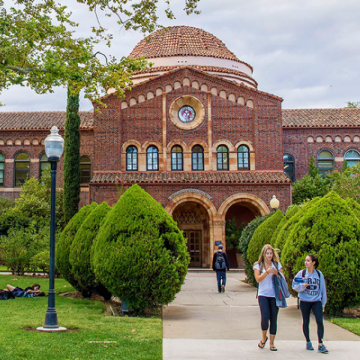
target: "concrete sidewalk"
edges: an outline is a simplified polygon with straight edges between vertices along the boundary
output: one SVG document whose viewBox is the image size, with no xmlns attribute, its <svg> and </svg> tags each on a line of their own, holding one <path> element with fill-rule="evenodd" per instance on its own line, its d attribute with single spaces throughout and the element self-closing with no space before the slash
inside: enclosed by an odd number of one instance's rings
<svg viewBox="0 0 360 360">
<path fill-rule="evenodd" d="M 269 342 L 263 350 L 256 347 L 261 337 L 260 322 L 260 315 L 256 297 L 256 291 L 253 287 L 242 282 L 245 273 L 233 272 L 228 273 L 226 291 L 220 295 L 217 290 L 215 274 L 189 272 L 184 285 L 174 302 L 164 308 L 163 323 L 163 360 L 224 359 L 228 360 L 239 359 L 262 359 L 270 357 L 274 359 L 307 359 L 325 355 L 305 350 L 305 342 L 302 331 L 302 321 L 300 311 L 296 306 L 296 299 L 290 298 L 288 302 L 289 307 L 285 309 L 280 309 L 278 321 L 278 334 L 275 342 L 278 352 L 269 352 Z M 357 358 L 360 353 L 360 337 L 353 334 L 325 320 L 325 335 L 324 342 L 329 350 L 328 359 L 336 359 L 349 357 Z M 317 346 L 316 326 L 315 319 L 311 318 L 310 333 L 314 346 Z"/>
</svg>

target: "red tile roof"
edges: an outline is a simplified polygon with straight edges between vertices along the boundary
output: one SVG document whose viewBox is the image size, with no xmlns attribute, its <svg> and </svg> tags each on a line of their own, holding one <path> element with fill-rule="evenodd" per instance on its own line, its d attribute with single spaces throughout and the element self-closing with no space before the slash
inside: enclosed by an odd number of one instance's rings
<svg viewBox="0 0 360 360">
<path fill-rule="evenodd" d="M 0 130 L 48 130 L 55 125 L 60 129 L 64 129 L 66 117 L 66 111 L 60 111 L 44 112 L 38 111 L 40 112 L 0 112 Z M 92 129 L 93 125 L 93 111 L 79 111 L 81 122 L 80 129 Z"/>
<path fill-rule="evenodd" d="M 335 109 L 283 109 L 282 112 L 283 127 L 353 127 L 360 127 L 360 109 L 350 108 L 337 108 Z"/>
<path fill-rule="evenodd" d="M 232 52 L 228 50 L 224 43 L 212 34 L 198 28 L 186 26 L 174 26 L 158 30 L 142 40 L 137 44 L 128 57 L 138 59 L 141 57 L 149 58 L 156 58 L 178 56 L 201 56 L 218 58 L 231 60 L 241 62 Z"/>
<path fill-rule="evenodd" d="M 95 171 L 92 178 L 91 183 L 99 184 L 108 183 L 114 183 L 120 181 L 127 183 L 162 183 L 203 184 L 213 183 L 232 184 L 267 184 L 271 183 L 282 184 L 288 184 L 290 181 L 283 171 L 252 171 L 230 172 L 221 172 L 217 171 L 209 172 L 140 172 L 103 171 Z"/>
</svg>

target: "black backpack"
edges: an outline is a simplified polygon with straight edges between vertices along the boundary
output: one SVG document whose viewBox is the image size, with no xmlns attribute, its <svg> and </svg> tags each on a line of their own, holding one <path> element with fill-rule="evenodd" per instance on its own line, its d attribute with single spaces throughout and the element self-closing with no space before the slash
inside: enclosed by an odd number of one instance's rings
<svg viewBox="0 0 360 360">
<path fill-rule="evenodd" d="M 226 265 L 225 258 L 222 252 L 220 254 L 220 251 L 217 255 L 216 261 L 215 264 L 215 268 L 218 270 L 222 270 L 226 269 Z"/>
</svg>

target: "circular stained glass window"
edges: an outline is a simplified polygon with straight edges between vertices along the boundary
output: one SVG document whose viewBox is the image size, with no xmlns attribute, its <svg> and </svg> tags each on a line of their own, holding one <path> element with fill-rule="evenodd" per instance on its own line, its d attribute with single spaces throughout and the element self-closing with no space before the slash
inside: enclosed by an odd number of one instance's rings
<svg viewBox="0 0 360 360">
<path fill-rule="evenodd" d="M 178 115 L 180 120 L 184 123 L 188 123 L 193 121 L 195 119 L 196 113 L 194 109 L 190 106 L 189 105 L 185 105 L 179 109 Z"/>
</svg>

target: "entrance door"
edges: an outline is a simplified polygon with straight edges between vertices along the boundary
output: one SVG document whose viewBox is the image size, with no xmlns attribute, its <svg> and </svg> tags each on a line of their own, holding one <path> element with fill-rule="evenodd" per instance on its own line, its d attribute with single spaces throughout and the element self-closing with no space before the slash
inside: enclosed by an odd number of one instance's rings
<svg viewBox="0 0 360 360">
<path fill-rule="evenodd" d="M 202 241 L 202 231 L 200 230 L 185 230 L 185 236 L 187 239 L 187 245 L 188 251 L 190 255 L 190 267 L 201 267 L 202 263 L 202 257 L 201 259 L 202 251 L 201 247 Z"/>
</svg>

